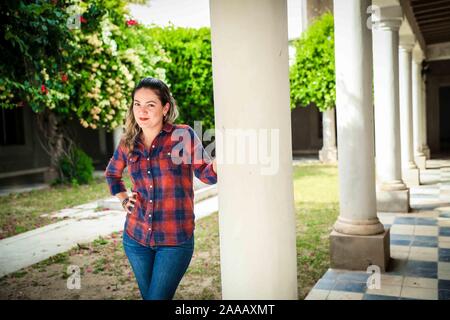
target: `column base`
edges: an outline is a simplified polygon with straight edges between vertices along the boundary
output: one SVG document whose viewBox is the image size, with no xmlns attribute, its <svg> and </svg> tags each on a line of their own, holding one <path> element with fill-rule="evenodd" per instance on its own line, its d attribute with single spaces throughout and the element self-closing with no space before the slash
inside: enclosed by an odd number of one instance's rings
<svg viewBox="0 0 450 320">
<path fill-rule="evenodd" d="M 399 212 L 406 213 L 410 211 L 409 200 L 410 198 L 409 193 L 409 189 L 401 190 L 382 190 L 381 188 L 377 188 L 376 196 L 377 198 L 377 212 Z"/>
<path fill-rule="evenodd" d="M 425 170 L 426 168 L 426 162 L 427 158 L 426 158 L 425 154 L 423 154 L 415 157 L 415 162 L 419 169 L 421 170 Z"/>
<path fill-rule="evenodd" d="M 334 148 L 322 148 L 319 152 L 319 160 L 324 163 L 337 163 L 337 150 L 334 146 Z"/>
<path fill-rule="evenodd" d="M 368 236 L 348 235 L 336 232 L 334 229 L 330 235 L 330 244 L 331 268 L 354 270 L 361 270 L 366 271 L 370 265 L 375 265 L 379 266 L 382 272 L 386 271 L 390 258 L 390 229 L 386 229 L 384 233 L 376 235 Z"/>
<path fill-rule="evenodd" d="M 402 179 L 406 185 L 410 188 L 410 187 L 419 186 L 420 184 L 419 168 L 415 168 L 414 169 L 410 168 L 403 171 L 403 179 Z"/>
</svg>

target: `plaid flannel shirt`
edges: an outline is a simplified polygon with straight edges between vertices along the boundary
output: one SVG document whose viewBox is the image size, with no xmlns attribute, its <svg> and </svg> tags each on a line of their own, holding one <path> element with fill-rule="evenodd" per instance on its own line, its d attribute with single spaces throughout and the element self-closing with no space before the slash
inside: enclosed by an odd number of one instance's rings
<svg viewBox="0 0 450 320">
<path fill-rule="evenodd" d="M 153 141 L 148 151 L 139 137 L 136 140 L 133 152 L 129 153 L 127 149 L 122 143 L 117 147 L 104 172 L 111 195 L 127 191 L 122 178 L 122 172 L 127 166 L 133 186 L 132 191 L 137 193 L 136 203 L 131 213 L 127 215 L 124 228 L 128 235 L 143 245 L 148 246 L 170 246 L 177 245 L 189 239 L 193 234 L 195 227 L 193 180 L 193 174 L 203 182 L 209 184 L 216 184 L 217 176 L 213 169 L 211 159 L 204 149 L 199 137 L 189 125 L 174 125 L 167 123 Z"/>
</svg>

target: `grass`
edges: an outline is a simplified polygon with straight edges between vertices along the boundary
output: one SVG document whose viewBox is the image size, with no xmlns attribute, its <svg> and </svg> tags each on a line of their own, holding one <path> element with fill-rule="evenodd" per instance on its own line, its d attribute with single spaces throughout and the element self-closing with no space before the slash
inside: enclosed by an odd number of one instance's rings
<svg viewBox="0 0 450 320">
<path fill-rule="evenodd" d="M 21 193 L 15 193 L 5 196 L 0 197 L 0 239 L 15 235 L 56 222 L 59 219 L 41 215 L 46 214 L 50 214 L 59 210 L 79 205 L 102 198 L 110 196 L 107 184 L 105 178 L 96 178 L 90 183 L 85 185 L 75 186 L 55 186 L 42 190 L 37 190 Z M 131 185 L 128 174 L 124 174 L 123 179 L 127 187 Z"/>
<path fill-rule="evenodd" d="M 114 233 L 107 237 L 101 237 L 88 244 L 83 244 L 62 255 L 58 255 L 40 263 L 0 279 L 0 299 L 141 299 L 135 279 L 123 250 L 122 241 L 122 233 Z M 314 165 L 299 165 L 294 167 L 294 188 L 297 225 L 298 297 L 302 300 L 329 267 L 329 235 L 338 214 L 338 187 L 336 166 Z M 195 233 L 195 250 L 191 263 L 176 292 L 174 299 L 221 299 L 221 286 L 218 213 L 216 213 L 197 221 Z M 80 265 L 82 286 L 82 290 L 69 290 L 64 286 L 68 277 L 67 270 L 68 265 Z"/>
<path fill-rule="evenodd" d="M 338 189 L 337 166 L 313 165 L 302 165 L 296 167 L 294 171 L 294 189 L 295 205 L 297 220 L 297 250 L 298 284 L 299 299 L 304 299 L 307 294 L 329 267 L 330 263 L 329 254 L 329 235 L 332 231 L 332 227 L 338 216 L 339 209 L 338 200 Z"/>
</svg>

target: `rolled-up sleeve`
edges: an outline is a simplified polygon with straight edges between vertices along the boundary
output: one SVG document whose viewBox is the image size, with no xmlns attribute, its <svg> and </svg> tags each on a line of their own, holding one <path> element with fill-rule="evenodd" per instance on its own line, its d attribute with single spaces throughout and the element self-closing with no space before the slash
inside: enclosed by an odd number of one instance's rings
<svg viewBox="0 0 450 320">
<path fill-rule="evenodd" d="M 114 152 L 113 156 L 110 160 L 108 164 L 104 173 L 105 178 L 106 178 L 110 193 L 114 196 L 118 193 L 127 191 L 124 183 L 122 177 L 122 173 L 126 165 L 126 154 L 124 151 L 124 147 L 120 143 Z"/>
</svg>

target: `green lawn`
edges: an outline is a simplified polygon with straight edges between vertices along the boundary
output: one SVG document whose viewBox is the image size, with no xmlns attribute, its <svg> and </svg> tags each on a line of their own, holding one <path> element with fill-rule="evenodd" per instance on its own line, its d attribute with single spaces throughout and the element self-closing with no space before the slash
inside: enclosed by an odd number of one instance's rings
<svg viewBox="0 0 450 320">
<path fill-rule="evenodd" d="M 55 257 L 0 279 L 0 299 L 140 299 L 136 284 L 121 244 L 121 233 L 115 233 L 108 237 L 102 238 L 74 249 L 69 252 Z M 338 214 L 337 166 L 313 165 L 294 166 L 295 205 L 297 220 L 298 289 L 298 298 L 303 299 L 315 283 L 329 267 L 329 234 Z M 198 221 L 196 225 L 195 251 L 190 265 L 175 295 L 175 299 L 221 299 L 221 287 L 218 214 L 216 213 Z M 82 290 L 65 290 L 66 271 L 69 264 L 80 265 L 82 276 Z"/>
<path fill-rule="evenodd" d="M 40 227 L 58 221 L 49 217 L 41 217 L 42 214 L 49 214 L 53 212 L 79 205 L 101 198 L 109 197 L 110 195 L 105 178 L 96 178 L 90 184 L 78 186 L 56 186 L 45 189 L 22 193 L 14 193 L 7 196 L 0 197 L 0 239 L 8 237 Z M 124 173 L 124 181 L 127 187 L 131 185 L 128 175 Z"/>
<path fill-rule="evenodd" d="M 332 227 L 338 216 L 339 207 L 338 200 L 338 191 L 337 166 L 311 165 L 303 165 L 295 167 L 294 176 L 294 188 L 295 204 L 297 219 L 297 245 L 298 267 L 298 283 L 299 299 L 303 299 L 318 280 L 329 267 L 329 235 L 332 231 Z"/>
</svg>

